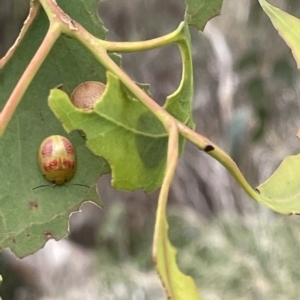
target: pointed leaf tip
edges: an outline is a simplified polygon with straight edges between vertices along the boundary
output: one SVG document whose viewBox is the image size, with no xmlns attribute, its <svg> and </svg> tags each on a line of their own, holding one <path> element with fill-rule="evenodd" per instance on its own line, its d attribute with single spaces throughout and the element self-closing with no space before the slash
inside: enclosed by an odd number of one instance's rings
<svg viewBox="0 0 300 300">
<path fill-rule="evenodd" d="M 271 5 L 264 0 L 258 0 L 261 6 L 270 19 L 273 25 L 277 30 L 279 34 L 283 39 L 287 45 L 291 50 L 295 60 L 297 64 L 297 68 L 300 69 L 300 30 L 299 32 L 300 24 L 300 20 L 297 18 L 287 13 L 276 7 Z"/>
<path fill-rule="evenodd" d="M 263 183 L 257 187 L 260 193 L 259 197 L 259 201 L 279 213 L 286 214 L 296 214 L 300 212 L 300 154 L 297 155 L 289 156 L 285 158 L 274 173 Z"/>
</svg>

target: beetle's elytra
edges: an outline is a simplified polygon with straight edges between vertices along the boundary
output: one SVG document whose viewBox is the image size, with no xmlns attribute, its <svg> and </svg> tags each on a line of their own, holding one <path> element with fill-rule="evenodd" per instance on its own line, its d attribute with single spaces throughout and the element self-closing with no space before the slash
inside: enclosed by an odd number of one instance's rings
<svg viewBox="0 0 300 300">
<path fill-rule="evenodd" d="M 76 169 L 76 156 L 74 148 L 71 142 L 66 138 L 62 136 L 58 135 L 52 135 L 43 140 L 39 148 L 38 155 L 38 160 L 40 171 L 44 175 L 46 179 L 57 185 L 63 185 L 65 182 L 73 177 Z"/>
<path fill-rule="evenodd" d="M 78 108 L 85 110 L 92 110 L 95 102 L 99 99 L 100 99 L 104 92 L 106 87 L 106 85 L 100 82 L 94 81 L 87 81 L 78 85 L 74 90 L 71 95 L 71 103 Z"/>
</svg>

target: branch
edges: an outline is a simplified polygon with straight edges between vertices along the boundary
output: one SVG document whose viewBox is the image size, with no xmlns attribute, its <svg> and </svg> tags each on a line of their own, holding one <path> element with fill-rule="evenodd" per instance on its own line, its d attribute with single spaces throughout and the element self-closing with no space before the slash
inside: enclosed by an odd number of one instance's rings
<svg viewBox="0 0 300 300">
<path fill-rule="evenodd" d="M 31 3 L 29 14 L 24 23 L 19 35 L 18 36 L 14 44 L 9 49 L 4 57 L 0 59 L 0 70 L 6 64 L 13 55 L 18 46 L 22 40 L 31 24 L 35 18 L 40 8 L 40 3 L 38 2 L 31 1 L 30 5 Z"/>
<path fill-rule="evenodd" d="M 57 39 L 60 35 L 60 31 L 56 27 L 58 26 L 50 26 L 50 27 L 42 43 L 34 56 L 19 80 L 13 91 L 0 114 L 0 136 L 2 136 L 17 107 L 30 84 L 44 61 L 55 43 Z"/>
</svg>

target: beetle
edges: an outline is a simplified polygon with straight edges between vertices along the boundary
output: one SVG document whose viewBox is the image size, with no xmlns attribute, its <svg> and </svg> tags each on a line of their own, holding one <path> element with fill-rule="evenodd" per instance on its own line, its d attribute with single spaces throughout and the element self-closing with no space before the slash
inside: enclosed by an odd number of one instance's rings
<svg viewBox="0 0 300 300">
<path fill-rule="evenodd" d="M 70 98 L 73 105 L 79 108 L 87 111 L 92 110 L 94 105 L 97 100 L 101 98 L 106 89 L 106 85 L 101 82 L 95 81 L 87 81 L 80 84 L 76 87 L 72 93 Z"/>
<path fill-rule="evenodd" d="M 63 185 L 70 179 L 74 176 L 76 169 L 76 155 L 75 150 L 71 142 L 67 138 L 60 135 L 51 135 L 43 140 L 39 147 L 38 154 L 38 160 L 40 171 L 45 178 L 56 185 Z"/>
</svg>

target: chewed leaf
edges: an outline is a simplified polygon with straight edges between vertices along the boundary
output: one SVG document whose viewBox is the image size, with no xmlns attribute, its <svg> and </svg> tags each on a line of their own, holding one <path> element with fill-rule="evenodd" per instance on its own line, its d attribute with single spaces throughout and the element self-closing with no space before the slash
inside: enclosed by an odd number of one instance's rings
<svg viewBox="0 0 300 300">
<path fill-rule="evenodd" d="M 188 24 L 193 26 L 199 30 L 203 30 L 207 22 L 212 18 L 220 13 L 223 1 L 224 0 L 185 0 L 186 4 L 185 20 L 186 20 Z"/>
<path fill-rule="evenodd" d="M 259 197 L 258 201 L 266 205 L 275 211 L 279 213 L 288 214 L 293 214 L 300 213 L 300 154 L 297 155 L 289 156 L 285 158 L 276 171 L 262 184 L 257 187 L 259 193 Z"/>
<path fill-rule="evenodd" d="M 50 95 L 49 100 L 49 105 L 56 115 L 62 122 L 67 131 L 71 131 L 79 129 L 85 133 L 87 146 L 91 149 L 94 154 L 104 157 L 108 162 L 111 168 L 114 187 L 127 190 L 143 189 L 148 192 L 159 187 L 162 181 L 165 167 L 167 140 L 168 136 L 166 131 L 160 121 L 143 105 L 128 92 L 122 85 L 116 76 L 108 71 L 106 89 L 101 99 L 95 105 L 93 111 L 87 112 L 74 107 L 65 93 L 59 90 L 53 90 Z"/>
<path fill-rule="evenodd" d="M 300 20 L 297 18 L 283 11 L 278 8 L 271 5 L 264 0 L 259 0 L 260 4 L 267 15 L 268 15 L 272 22 L 274 27 L 278 30 L 279 34 L 290 48 L 297 63 L 297 67 L 300 68 L 300 34 L 299 30 L 300 26 Z"/>
</svg>

